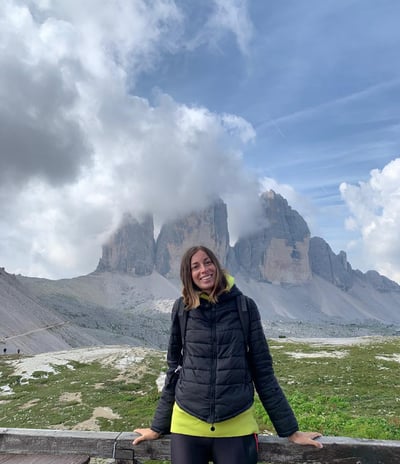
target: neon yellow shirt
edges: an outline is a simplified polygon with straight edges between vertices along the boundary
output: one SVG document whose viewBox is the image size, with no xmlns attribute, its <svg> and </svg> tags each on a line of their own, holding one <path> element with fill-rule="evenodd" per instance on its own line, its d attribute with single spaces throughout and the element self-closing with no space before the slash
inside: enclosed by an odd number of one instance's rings
<svg viewBox="0 0 400 464">
<path fill-rule="evenodd" d="M 213 437 L 217 438 L 226 437 L 244 436 L 259 432 L 259 428 L 255 419 L 253 406 L 233 418 L 213 424 L 208 423 L 193 416 L 184 411 L 175 403 L 173 409 L 171 424 L 171 432 L 181 434 L 202 437 Z M 214 431 L 210 430 L 212 425 L 214 426 Z"/>
</svg>

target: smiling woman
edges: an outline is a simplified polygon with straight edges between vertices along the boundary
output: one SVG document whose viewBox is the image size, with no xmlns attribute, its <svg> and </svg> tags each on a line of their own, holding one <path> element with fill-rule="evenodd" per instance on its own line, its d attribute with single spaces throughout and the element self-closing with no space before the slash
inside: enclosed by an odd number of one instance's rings
<svg viewBox="0 0 400 464">
<path fill-rule="evenodd" d="M 211 250 L 203 246 L 194 246 L 187 250 L 182 257 L 180 274 L 183 286 L 182 297 L 176 303 L 186 311 L 186 323 L 179 313 L 174 311 L 167 358 L 168 368 L 164 387 L 150 428 L 134 430 L 141 435 L 133 441 L 134 446 L 145 440 L 155 440 L 163 434 L 171 432 L 171 460 L 173 464 L 206 464 L 210 461 L 237 464 L 255 464 L 258 459 L 258 426 L 255 418 L 254 403 L 254 393 L 255 389 L 278 434 L 295 443 L 322 448 L 322 444 L 314 440 L 322 435 L 316 432 L 300 432 L 295 416 L 274 374 L 272 360 L 261 323 L 257 306 L 236 287 L 233 277 L 224 272 L 218 259 Z M 244 299 L 249 322 L 248 334 L 244 332 L 238 306 L 239 299 Z"/>
</svg>

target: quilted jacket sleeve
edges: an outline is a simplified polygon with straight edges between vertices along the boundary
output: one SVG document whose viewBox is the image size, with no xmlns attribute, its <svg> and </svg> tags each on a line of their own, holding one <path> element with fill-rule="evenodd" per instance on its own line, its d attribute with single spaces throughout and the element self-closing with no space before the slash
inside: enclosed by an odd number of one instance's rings
<svg viewBox="0 0 400 464">
<path fill-rule="evenodd" d="M 159 433 L 164 434 L 169 433 L 173 406 L 175 399 L 175 388 L 179 375 L 179 370 L 176 371 L 181 361 L 182 345 L 179 317 L 177 311 L 172 311 L 172 321 L 167 356 L 168 369 L 166 375 L 165 383 L 155 412 L 151 426 L 151 429 Z"/>
<path fill-rule="evenodd" d="M 298 424 L 293 411 L 288 402 L 275 376 L 273 366 L 273 362 L 261 323 L 259 311 L 254 301 L 248 298 L 248 307 L 250 319 L 249 350 L 249 359 L 254 385 L 261 401 L 273 424 L 278 435 L 282 437 L 289 436 L 298 430 Z"/>
</svg>

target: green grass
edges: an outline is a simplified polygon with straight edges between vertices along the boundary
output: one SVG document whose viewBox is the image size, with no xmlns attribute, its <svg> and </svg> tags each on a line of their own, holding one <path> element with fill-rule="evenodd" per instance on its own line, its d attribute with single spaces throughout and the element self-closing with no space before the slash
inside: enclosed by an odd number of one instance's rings
<svg viewBox="0 0 400 464">
<path fill-rule="evenodd" d="M 400 357 L 400 338 L 391 338 L 379 342 L 350 346 L 335 346 L 317 347 L 309 344 L 291 343 L 271 343 L 271 350 L 275 363 L 276 374 L 295 412 L 302 430 L 316 430 L 326 435 L 343 436 L 376 439 L 389 439 L 400 440 L 400 388 L 399 363 L 393 356 Z M 313 353 L 322 351 L 329 353 L 347 353 L 344 357 L 295 358 L 287 353 Z M 270 422 L 258 401 L 256 407 L 258 420 L 262 429 L 273 430 Z M 382 356 L 387 359 L 377 359 Z"/>
<path fill-rule="evenodd" d="M 121 418 L 111 419 L 100 418 L 96 419 L 102 431 L 128 431 L 142 423 L 146 424 L 153 413 L 158 396 L 155 381 L 164 365 L 163 354 L 148 357 L 134 367 L 139 371 L 145 370 L 146 374 L 136 375 L 129 374 L 120 380 L 118 370 L 97 362 L 87 364 L 71 361 L 68 366 L 55 367 L 57 373 L 35 372 L 28 383 L 21 383 L 21 376 L 14 376 L 6 362 L 6 356 L 0 358 L 0 385 L 9 385 L 13 390 L 13 394 L 8 396 L 0 396 L 3 401 L 0 411 L 0 427 L 33 428 L 56 428 L 62 426 L 70 428 L 79 423 L 90 419 L 96 407 L 108 407 Z M 79 400 L 61 401 L 59 400 L 69 394 L 74 398 L 78 395 Z"/>
<path fill-rule="evenodd" d="M 392 357 L 400 354 L 400 338 L 388 338 L 366 344 L 350 346 L 314 346 L 309 344 L 277 341 L 270 342 L 276 374 L 297 416 L 301 430 L 315 430 L 327 435 L 363 438 L 400 440 L 400 387 L 399 364 Z M 121 377 L 118 370 L 97 362 L 87 364 L 70 361 L 70 366 L 55 367 L 56 373 L 50 374 L 38 371 L 27 383 L 21 383 L 21 377 L 15 376 L 8 362 L 13 356 L 0 356 L 0 386 L 9 385 L 13 391 L 12 395 L 0 395 L 0 427 L 45 428 L 72 427 L 91 418 L 96 407 L 109 407 L 118 418 L 110 419 L 102 418 L 96 419 L 101 431 L 129 431 L 135 428 L 149 425 L 159 396 L 155 382 L 161 370 L 165 369 L 164 354 L 153 353 Z M 256 412 L 261 431 L 273 431 L 273 427 L 258 400 L 256 400 Z M 345 357 L 305 357 L 296 359 L 289 353 L 301 353 L 310 354 L 323 351 L 330 353 L 345 353 Z M 60 401 L 66 394 L 70 394 L 70 400 Z M 377 359 L 378 355 L 387 359 Z"/>
</svg>

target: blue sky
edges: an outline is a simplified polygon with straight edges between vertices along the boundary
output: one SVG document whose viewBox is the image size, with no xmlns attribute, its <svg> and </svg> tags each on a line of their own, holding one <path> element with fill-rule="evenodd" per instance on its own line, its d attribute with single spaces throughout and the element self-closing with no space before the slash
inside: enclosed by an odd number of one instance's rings
<svg viewBox="0 0 400 464">
<path fill-rule="evenodd" d="M 375 269 L 400 283 L 400 136 L 400 89 L 399 30 L 400 4 L 397 0 L 253 0 L 149 1 L 139 0 L 97 1 L 3 0 L 0 9 L 0 139 L 3 148 L 0 157 L 0 264 L 10 272 L 58 278 L 88 273 L 96 267 L 102 244 L 127 209 L 139 216 L 149 210 L 154 213 L 157 225 L 177 213 L 203 206 L 210 197 L 220 194 L 228 203 L 233 237 L 246 231 L 243 225 L 251 223 L 253 209 L 248 205 L 259 191 L 270 187 L 283 195 L 306 219 L 313 235 L 323 236 L 336 253 L 344 249 L 353 268 Z"/>
</svg>

